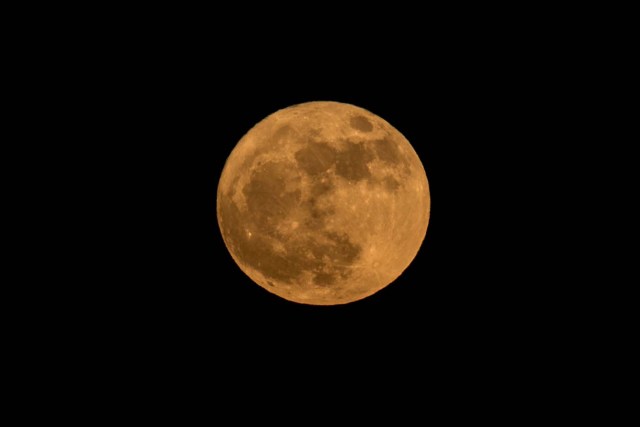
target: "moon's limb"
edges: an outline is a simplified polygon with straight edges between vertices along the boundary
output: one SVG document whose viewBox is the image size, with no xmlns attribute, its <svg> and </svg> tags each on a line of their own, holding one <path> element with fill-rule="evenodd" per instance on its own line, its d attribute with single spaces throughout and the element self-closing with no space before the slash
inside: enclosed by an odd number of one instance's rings
<svg viewBox="0 0 640 427">
<path fill-rule="evenodd" d="M 219 182 L 217 200 L 217 216 L 223 239 L 234 260 L 249 277 L 268 291 L 294 302 L 322 305 L 343 304 L 367 297 L 393 282 L 412 262 L 425 237 L 430 213 L 430 198 L 427 178 L 420 159 L 404 136 L 380 117 L 353 105 L 331 102 L 310 102 L 280 110 L 261 121 L 241 139 L 228 158 Z"/>
</svg>

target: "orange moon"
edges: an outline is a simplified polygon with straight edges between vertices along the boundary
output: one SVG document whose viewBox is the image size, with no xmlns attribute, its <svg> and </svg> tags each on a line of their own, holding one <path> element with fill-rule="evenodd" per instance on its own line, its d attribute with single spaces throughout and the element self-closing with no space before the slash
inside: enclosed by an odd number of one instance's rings
<svg viewBox="0 0 640 427">
<path fill-rule="evenodd" d="M 217 194 L 217 219 L 225 245 L 241 270 L 258 285 L 272 293 L 293 302 L 314 305 L 330 305 L 345 304 L 368 297 L 396 280 L 413 261 L 425 238 L 430 214 L 430 195 L 427 177 L 420 159 L 408 140 L 387 121 L 365 109 L 346 103 L 315 101 L 291 106 L 275 112 L 258 123 L 243 136 L 229 155 L 219 180 Z"/>
</svg>

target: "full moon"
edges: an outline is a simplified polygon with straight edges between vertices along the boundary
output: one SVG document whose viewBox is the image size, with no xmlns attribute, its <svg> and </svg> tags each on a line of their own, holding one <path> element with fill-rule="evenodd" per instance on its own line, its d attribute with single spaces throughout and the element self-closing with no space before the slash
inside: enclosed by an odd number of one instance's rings
<svg viewBox="0 0 640 427">
<path fill-rule="evenodd" d="M 430 194 L 426 173 L 419 157 L 407 139 L 388 122 L 368 110 L 346 103 L 317 101 L 298 104 L 277 111 L 260 121 L 241 138 L 227 159 L 217 186 L 217 220 L 226 247 L 241 270 L 258 285 L 272 293 L 292 302 L 314 305 L 333 305 L 350 303 L 372 295 L 396 280 L 413 261 L 425 238 L 430 214 Z"/>
</svg>

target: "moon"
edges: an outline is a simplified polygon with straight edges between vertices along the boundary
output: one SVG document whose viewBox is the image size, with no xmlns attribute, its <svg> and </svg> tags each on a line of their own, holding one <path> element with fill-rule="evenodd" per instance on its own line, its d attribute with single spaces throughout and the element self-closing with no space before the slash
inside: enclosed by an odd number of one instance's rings
<svg viewBox="0 0 640 427">
<path fill-rule="evenodd" d="M 422 162 L 408 140 L 388 122 L 368 110 L 350 104 L 327 101 L 316 101 L 294 105 L 277 111 L 260 121 L 241 138 L 226 160 L 217 188 L 217 220 L 225 245 L 239 268 L 258 285 L 270 292 L 292 302 L 313 305 L 331 305 L 346 304 L 371 296 L 397 279 L 413 261 L 426 236 L 430 213 L 430 195 L 428 181 Z"/>
</svg>

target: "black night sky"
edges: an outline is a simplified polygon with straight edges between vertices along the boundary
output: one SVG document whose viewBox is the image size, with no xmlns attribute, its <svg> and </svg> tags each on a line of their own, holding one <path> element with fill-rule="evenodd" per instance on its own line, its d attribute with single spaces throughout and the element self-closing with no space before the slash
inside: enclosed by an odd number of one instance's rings
<svg viewBox="0 0 640 427">
<path fill-rule="evenodd" d="M 527 418 L 564 408 L 572 418 L 601 393 L 594 367 L 604 369 L 601 378 L 617 378 L 597 352 L 616 348 L 592 339 L 596 332 L 608 336 L 621 325 L 608 326 L 600 294 L 624 281 L 588 277 L 595 268 L 576 250 L 612 252 L 616 247 L 592 243 L 592 234 L 615 235 L 595 211 L 601 199 L 611 188 L 599 170 L 620 160 L 582 161 L 582 151 L 598 153 L 615 138 L 577 135 L 595 129 L 593 84 L 603 83 L 603 93 L 630 94 L 615 87 L 615 78 L 598 74 L 598 66 L 618 73 L 616 62 L 596 56 L 598 48 L 620 58 L 633 58 L 607 37 L 605 24 L 619 21 L 589 8 L 573 8 L 562 15 L 561 6 L 516 8 L 483 4 L 389 4 L 337 5 L 321 2 L 296 4 L 212 2 L 201 5 L 168 3 L 84 6 L 40 5 L 12 15 L 7 31 L 6 90 L 18 93 L 16 102 L 9 96 L 6 107 L 20 119 L 7 133 L 5 148 L 21 147 L 25 157 L 6 150 L 5 163 L 20 165 L 5 178 L 8 193 L 20 193 L 19 203 L 8 201 L 5 207 L 26 215 L 28 224 L 5 223 L 22 241 L 7 249 L 26 263 L 5 278 L 7 290 L 19 289 L 26 298 L 5 297 L 7 333 L 19 339 L 6 343 L 9 394 L 21 416 L 111 417 L 161 417 L 165 424 L 171 411 L 182 426 L 190 416 L 209 421 L 282 419 L 295 416 L 295 426 L 345 419 L 342 410 L 376 418 L 388 411 L 393 425 L 422 424 L 439 412 L 448 420 L 508 417 L 510 409 Z M 398 279 L 374 295 L 344 306 L 310 306 L 287 301 L 254 284 L 234 262 L 222 239 L 216 216 L 216 190 L 226 159 L 242 136 L 261 120 L 280 109 L 310 101 L 335 101 L 357 105 L 385 119 L 407 138 L 422 161 L 430 184 L 431 212 L 426 236 L 416 258 Z M 23 209 L 23 201 L 35 202 L 34 209 Z"/>
<path fill-rule="evenodd" d="M 135 348 L 148 355 L 161 350 L 184 363 L 201 367 L 216 359 L 224 367 L 243 356 L 243 370 L 283 369 L 290 363 L 325 363 L 332 368 L 362 366 L 362 358 L 396 369 L 422 370 L 426 359 L 438 364 L 468 363 L 467 356 L 479 357 L 485 348 L 512 348 L 543 320 L 534 314 L 539 302 L 548 297 L 551 286 L 540 280 L 535 264 L 545 262 L 544 254 L 522 249 L 536 232 L 535 223 L 520 214 L 537 210 L 540 194 L 532 191 L 531 178 L 522 174 L 539 147 L 533 99 L 544 95 L 544 82 L 523 72 L 524 59 L 516 55 L 513 46 L 443 33 L 403 50 L 401 44 L 367 38 L 370 49 L 353 51 L 352 45 L 314 43 L 303 50 L 283 42 L 229 43 L 223 34 L 210 35 L 207 27 L 183 28 L 181 33 L 152 39 L 141 37 L 122 42 L 124 48 L 113 53 L 113 61 L 98 55 L 81 99 L 100 104 L 99 113 L 87 109 L 85 125 L 98 140 L 95 145 L 108 171 L 90 192 L 106 196 L 96 210 L 106 218 L 91 229 L 100 229 L 104 239 L 82 307 L 93 335 L 111 336 L 116 348 Z M 234 262 L 223 243 L 216 219 L 216 188 L 226 158 L 242 136 L 259 121 L 280 108 L 317 99 L 351 103 L 381 116 L 406 136 L 422 160 L 430 184 L 431 214 L 426 237 L 413 263 L 394 283 L 368 298 L 346 305 L 327 307 L 300 305 L 277 297 L 253 283 Z"/>
<path fill-rule="evenodd" d="M 438 61 L 415 64 L 398 60 L 383 67 L 345 66 L 337 59 L 314 65 L 312 70 L 290 60 L 263 72 L 251 59 L 235 65 L 190 58 L 179 68 L 141 81 L 138 127 L 142 128 L 136 140 L 134 169 L 141 161 L 144 173 L 132 199 L 144 209 L 139 221 L 141 246 L 133 261 L 139 274 L 129 287 L 137 309 L 169 328 L 177 327 L 179 336 L 268 341 L 274 346 L 321 340 L 348 346 L 359 340 L 384 345 L 387 340 L 414 343 L 432 340 L 448 340 L 455 336 L 473 335 L 477 328 L 509 327 L 501 317 L 518 311 L 519 300 L 504 304 L 505 296 L 517 289 L 519 277 L 510 275 L 513 256 L 501 228 L 511 222 L 510 212 L 519 203 L 496 195 L 496 185 L 503 185 L 505 168 L 496 169 L 501 144 L 511 130 L 504 123 L 514 119 L 508 93 L 497 90 L 492 76 L 468 72 L 467 64 Z M 364 300 L 337 307 L 312 307 L 285 301 L 255 285 L 235 264 L 225 247 L 217 226 L 215 198 L 218 179 L 225 161 L 235 144 L 257 122 L 280 108 L 312 100 L 331 100 L 356 104 L 381 116 L 404 134 L 420 156 L 428 176 L 432 200 L 431 216 L 426 238 L 414 262 L 392 285 Z"/>
</svg>

